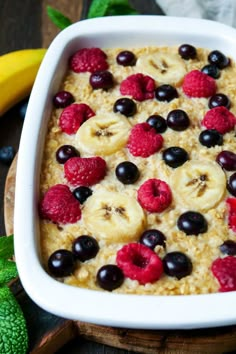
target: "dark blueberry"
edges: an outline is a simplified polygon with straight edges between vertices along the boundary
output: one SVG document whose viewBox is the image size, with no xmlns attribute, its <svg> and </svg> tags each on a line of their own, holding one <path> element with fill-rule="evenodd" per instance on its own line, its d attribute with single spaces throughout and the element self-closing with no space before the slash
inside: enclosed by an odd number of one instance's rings
<svg viewBox="0 0 236 354">
<path fill-rule="evenodd" d="M 205 130 L 200 133 L 199 138 L 199 142 L 204 146 L 208 147 L 208 148 L 212 147 L 216 145 L 220 145 L 220 147 L 223 143 L 223 135 L 216 130 L 214 129 L 208 129 L 210 130 Z"/>
<path fill-rule="evenodd" d="M 90 84 L 91 85 L 93 89 L 104 89 L 106 90 L 112 88 L 114 85 L 114 81 L 112 73 L 108 71 L 98 71 L 93 73 L 92 73 L 89 80 Z"/>
<path fill-rule="evenodd" d="M 159 86 L 155 91 L 155 96 L 158 101 L 168 101 L 168 102 L 176 98 L 178 98 L 178 93 L 175 87 L 172 86 L 167 84 L 166 84 Z"/>
<path fill-rule="evenodd" d="M 64 108 L 68 106 L 74 102 L 75 101 L 73 96 L 70 92 L 66 91 L 59 91 L 53 98 L 53 103 L 56 108 Z"/>
<path fill-rule="evenodd" d="M 162 157 L 166 164 L 171 167 L 174 168 L 176 168 L 180 166 L 186 162 L 189 158 L 187 151 L 180 147 L 171 147 L 164 150 L 163 153 Z"/>
<path fill-rule="evenodd" d="M 74 188 L 73 194 L 76 199 L 81 203 L 79 204 L 83 204 L 87 199 L 87 198 L 91 196 L 93 192 L 92 191 L 89 187 L 84 186 L 80 186 L 75 189 Z"/>
<path fill-rule="evenodd" d="M 167 128 L 167 124 L 165 119 L 162 116 L 158 115 L 151 115 L 146 121 L 147 123 L 155 129 L 157 133 L 163 133 L 165 132 Z"/>
<path fill-rule="evenodd" d="M 4 164 L 9 166 L 13 160 L 15 155 L 15 151 L 13 147 L 11 146 L 5 146 L 1 148 L 0 149 L 0 162 L 4 163 Z"/>
<path fill-rule="evenodd" d="M 215 64 L 219 69 L 222 69 L 226 67 L 230 64 L 230 61 L 228 57 L 227 57 L 221 52 L 217 50 L 213 50 L 215 51 L 210 52 L 208 56 L 208 60 L 211 64 Z"/>
<path fill-rule="evenodd" d="M 231 151 L 224 150 L 218 154 L 216 159 L 217 163 L 219 163 L 221 167 L 228 171 L 232 171 L 236 170 L 236 154 Z"/>
<path fill-rule="evenodd" d="M 201 70 L 201 71 L 209 76 L 210 76 L 215 79 L 218 79 L 220 76 L 220 72 L 219 68 L 215 65 L 207 64 L 209 65 L 205 65 Z"/>
<path fill-rule="evenodd" d="M 141 236 L 139 242 L 144 245 L 154 250 L 157 245 L 163 246 L 165 249 L 166 245 L 166 238 L 162 232 L 158 230 L 154 229 L 149 229 L 151 230 L 146 230 Z"/>
<path fill-rule="evenodd" d="M 48 260 L 48 268 L 50 273 L 56 277 L 63 277 L 68 276 L 72 274 L 75 268 L 75 260 L 74 256 L 72 252 L 64 249 L 61 249 L 56 251 L 52 254 L 51 255 Z"/>
<path fill-rule="evenodd" d="M 209 99 L 208 105 L 210 109 L 213 108 L 220 106 L 223 106 L 229 109 L 230 107 L 230 102 L 229 98 L 225 94 L 219 93 L 214 95 Z"/>
<path fill-rule="evenodd" d="M 126 66 L 134 66 L 136 62 L 136 58 L 134 54 L 130 51 L 126 51 L 128 50 L 120 52 L 117 56 L 116 59 L 116 60 L 119 65 Z"/>
<path fill-rule="evenodd" d="M 17 108 L 19 115 L 22 120 L 24 120 L 26 113 L 28 105 L 29 99 L 30 98 L 28 98 L 24 100 L 18 104 Z"/>
<path fill-rule="evenodd" d="M 208 225 L 206 220 L 203 215 L 198 212 L 190 211 L 189 211 L 180 215 L 179 219 L 178 217 L 177 225 L 180 230 L 184 232 L 188 235 L 198 235 L 198 234 L 206 232 L 208 228 Z"/>
<path fill-rule="evenodd" d="M 99 250 L 99 246 L 97 240 L 91 236 L 85 235 L 81 235 L 75 239 L 72 245 L 72 251 L 75 257 L 81 261 L 82 262 L 84 262 L 95 257 L 97 254 Z"/>
<path fill-rule="evenodd" d="M 227 185 L 227 189 L 229 192 L 231 194 L 236 197 L 236 172 L 234 173 L 229 177 Z"/>
<path fill-rule="evenodd" d="M 196 58 L 197 54 L 196 48 L 189 44 L 183 44 L 178 48 L 178 52 L 181 57 L 186 60 L 192 59 Z"/>
<path fill-rule="evenodd" d="M 133 163 L 128 161 L 124 161 L 117 165 L 115 172 L 117 179 L 124 184 L 130 184 L 135 183 L 138 179 L 140 175 L 138 167 Z"/>
<path fill-rule="evenodd" d="M 170 111 L 167 116 L 167 123 L 168 127 L 176 131 L 182 131 L 186 130 L 189 126 L 190 125 L 190 121 L 188 116 L 186 112 L 180 109 L 177 109 Z"/>
<path fill-rule="evenodd" d="M 122 271 L 118 266 L 110 264 L 102 266 L 98 271 L 97 276 L 97 281 L 100 287 L 106 290 L 111 291 L 121 286 L 124 280 L 124 276 Z"/>
<path fill-rule="evenodd" d="M 185 254 L 181 252 L 175 251 L 176 252 L 171 252 L 166 254 L 163 259 L 163 264 L 164 272 L 168 275 L 180 279 L 191 274 L 192 270 L 192 263 L 189 257 Z"/>
<path fill-rule="evenodd" d="M 232 256 L 236 255 L 236 242 L 232 240 L 227 240 L 221 245 L 220 246 L 220 251 L 224 254 L 230 255 Z"/>
<path fill-rule="evenodd" d="M 79 156 L 79 153 L 73 146 L 69 145 L 62 145 L 56 152 L 56 158 L 58 162 L 58 163 L 63 164 L 69 159 L 73 157 L 75 157 Z"/>
<path fill-rule="evenodd" d="M 131 99 L 127 98 L 119 98 L 115 103 L 113 107 L 113 111 L 116 113 L 118 112 L 126 116 L 127 117 L 133 116 L 137 111 L 136 103 Z"/>
</svg>

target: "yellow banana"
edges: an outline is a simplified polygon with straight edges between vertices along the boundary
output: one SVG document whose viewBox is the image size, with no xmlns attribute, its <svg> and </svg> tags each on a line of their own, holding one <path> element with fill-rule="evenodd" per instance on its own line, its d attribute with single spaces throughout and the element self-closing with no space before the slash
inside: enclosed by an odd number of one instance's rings
<svg viewBox="0 0 236 354">
<path fill-rule="evenodd" d="M 13 106 L 29 95 L 31 90 L 37 73 L 42 60 L 46 52 L 46 49 L 28 49 L 11 52 L 7 54 L 0 56 L 0 90 L 1 94 L 0 103 L 0 116 Z"/>
</svg>

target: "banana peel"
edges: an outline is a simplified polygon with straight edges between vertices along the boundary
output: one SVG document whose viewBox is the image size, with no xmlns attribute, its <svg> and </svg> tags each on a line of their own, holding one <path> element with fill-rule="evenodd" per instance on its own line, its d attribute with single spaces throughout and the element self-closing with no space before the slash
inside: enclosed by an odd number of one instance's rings
<svg viewBox="0 0 236 354">
<path fill-rule="evenodd" d="M 5 112 L 25 98 L 30 94 L 32 87 L 42 60 L 46 52 L 46 49 L 41 48 L 37 49 L 30 49 L 20 50 L 8 53 L 4 55 L 0 56 L 0 90 L 1 94 L 0 105 L 0 116 L 4 114 Z"/>
</svg>

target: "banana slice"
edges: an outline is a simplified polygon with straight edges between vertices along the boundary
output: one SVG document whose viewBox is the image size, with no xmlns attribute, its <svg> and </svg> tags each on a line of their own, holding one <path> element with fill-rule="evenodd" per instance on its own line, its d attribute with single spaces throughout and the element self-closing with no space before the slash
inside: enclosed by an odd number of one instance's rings
<svg viewBox="0 0 236 354">
<path fill-rule="evenodd" d="M 174 192 L 175 196 L 184 206 L 201 211 L 206 211 L 212 208 L 218 204 L 224 195 L 226 190 L 226 177 L 223 171 L 216 162 L 200 161 L 187 161 L 185 164 L 175 170 L 171 178 L 171 185 Z"/>
<path fill-rule="evenodd" d="M 186 69 L 184 61 L 176 54 L 155 53 L 151 54 L 140 56 L 137 62 L 136 66 L 140 68 L 140 70 L 150 76 L 156 81 L 160 84 L 173 84 L 177 85 L 180 84 L 183 78 L 186 73 Z"/>
<path fill-rule="evenodd" d="M 146 220 L 143 210 L 138 203 L 135 198 L 121 194 L 117 192 L 100 191 L 94 193 L 86 202 L 83 212 L 83 220 L 89 232 L 99 239 L 103 239 L 112 242 L 123 242 L 136 241 L 144 229 L 145 228 Z"/>
<path fill-rule="evenodd" d="M 89 119 L 81 125 L 76 135 L 76 141 L 79 149 L 85 152 L 97 155 L 109 155 L 115 152 L 125 146 L 127 142 L 131 126 L 127 119 L 118 114 L 110 113 L 109 114 L 105 113 L 105 114 L 98 115 Z"/>
</svg>

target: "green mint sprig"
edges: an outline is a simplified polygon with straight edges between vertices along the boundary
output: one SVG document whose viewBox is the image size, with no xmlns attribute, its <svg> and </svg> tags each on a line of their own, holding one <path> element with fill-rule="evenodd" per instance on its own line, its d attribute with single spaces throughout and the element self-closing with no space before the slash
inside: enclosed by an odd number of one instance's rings
<svg viewBox="0 0 236 354">
<path fill-rule="evenodd" d="M 51 20 L 58 28 L 63 30 L 64 29 L 70 25 L 72 24 L 71 20 L 67 17 L 62 14 L 62 13 L 55 9 L 50 6 L 47 6 L 47 14 Z"/>
</svg>

